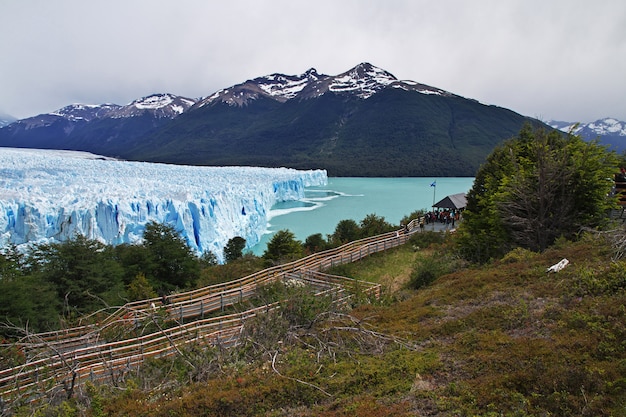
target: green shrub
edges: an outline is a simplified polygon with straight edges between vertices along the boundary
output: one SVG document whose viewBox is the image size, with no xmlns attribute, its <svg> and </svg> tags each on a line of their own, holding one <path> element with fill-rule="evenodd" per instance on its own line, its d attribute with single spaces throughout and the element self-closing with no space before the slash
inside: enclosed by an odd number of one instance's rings
<svg viewBox="0 0 626 417">
<path fill-rule="evenodd" d="M 411 274 L 408 285 L 411 289 L 419 289 L 430 284 L 439 277 L 452 272 L 456 269 L 456 261 L 449 255 L 445 255 L 440 253 L 436 253 L 431 255 L 419 257 Z"/>
<path fill-rule="evenodd" d="M 515 263 L 528 261 L 532 259 L 538 254 L 530 250 L 523 248 L 519 247 L 512 250 L 505 255 L 502 260 L 503 263 Z"/>
<path fill-rule="evenodd" d="M 589 268 L 583 267 L 579 269 L 572 283 L 571 290 L 574 296 L 581 296 L 592 295 L 592 296 L 613 294 L 619 291 L 626 289 L 626 275 L 624 271 L 626 267 L 626 261 L 611 262 L 608 267 L 603 270 L 595 268 Z"/>
<path fill-rule="evenodd" d="M 413 247 L 418 248 L 426 248 L 433 244 L 440 244 L 444 243 L 447 237 L 445 233 L 432 231 L 424 231 L 422 232 L 413 234 L 410 239 L 409 242 Z"/>
</svg>

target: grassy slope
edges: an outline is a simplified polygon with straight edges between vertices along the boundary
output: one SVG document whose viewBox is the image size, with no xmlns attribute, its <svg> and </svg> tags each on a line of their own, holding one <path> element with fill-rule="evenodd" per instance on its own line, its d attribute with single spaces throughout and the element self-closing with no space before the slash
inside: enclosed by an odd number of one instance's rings
<svg viewBox="0 0 626 417">
<path fill-rule="evenodd" d="M 103 387 L 90 393 L 92 414 L 149 416 L 246 415 L 283 416 L 373 416 L 481 415 L 488 416 L 562 415 L 581 416 L 626 415 L 626 305 L 624 262 L 611 264 L 609 251 L 596 243 L 587 241 L 555 247 L 540 255 L 519 251 L 487 267 L 464 269 L 439 278 L 433 284 L 418 291 L 398 290 L 410 275 L 414 261 L 423 255 L 406 246 L 346 267 L 341 272 L 366 280 L 383 281 L 387 294 L 383 303 L 360 306 L 349 313 L 361 322 L 322 323 L 285 337 L 277 344 L 266 344 L 255 362 L 245 359 L 257 346 L 252 345 L 227 360 L 198 352 L 187 354 L 198 361 L 192 371 L 181 362 L 155 365 L 143 371 L 143 376 L 120 391 Z M 572 264 L 557 274 L 548 274 L 545 268 L 567 257 Z M 199 375 L 200 368 L 206 370 L 206 376 Z M 352 331 L 336 331 L 341 326 Z"/>
<path fill-rule="evenodd" d="M 541 255 L 527 253 L 510 257 L 486 268 L 464 270 L 441 278 L 430 287 L 418 292 L 414 297 L 385 309 L 377 309 L 376 327 L 382 332 L 406 335 L 423 346 L 422 354 L 436 354 L 440 365 L 432 372 L 416 377 L 412 401 L 421 414 L 428 415 L 433 409 L 444 415 L 490 415 L 585 415 L 626 415 L 626 320 L 623 263 L 611 264 L 606 253 L 594 245 L 587 243 L 552 249 Z M 547 274 L 545 268 L 566 257 L 572 262 L 569 267 L 557 274 Z M 372 311 L 363 310 L 361 314 L 372 315 Z"/>
</svg>

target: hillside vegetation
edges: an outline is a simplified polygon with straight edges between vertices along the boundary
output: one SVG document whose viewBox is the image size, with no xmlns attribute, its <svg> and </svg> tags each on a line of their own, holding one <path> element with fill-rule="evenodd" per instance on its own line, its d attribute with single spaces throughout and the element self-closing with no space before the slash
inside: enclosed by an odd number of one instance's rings
<svg viewBox="0 0 626 417">
<path fill-rule="evenodd" d="M 227 351 L 191 347 L 176 359 L 151 362 L 119 385 L 86 386 L 78 396 L 60 408 L 49 407 L 42 415 L 169 416 L 219 415 L 224 416 L 413 416 L 504 415 L 617 416 L 626 413 L 626 294 L 625 261 L 611 261 L 615 251 L 610 242 L 593 234 L 575 242 L 561 241 L 541 254 L 519 249 L 486 266 L 465 268 L 456 261 L 455 271 L 436 277 L 432 283 L 414 290 L 414 279 L 422 273 L 425 265 L 449 268 L 450 239 L 424 250 L 414 250 L 423 240 L 342 268 L 341 273 L 383 281 L 387 289 L 381 300 L 364 300 L 352 310 L 332 311 L 299 293 L 294 303 L 284 313 L 263 317 L 247 326 L 244 344 Z M 565 257 L 571 264 L 558 273 L 546 273 L 547 268 Z"/>
</svg>

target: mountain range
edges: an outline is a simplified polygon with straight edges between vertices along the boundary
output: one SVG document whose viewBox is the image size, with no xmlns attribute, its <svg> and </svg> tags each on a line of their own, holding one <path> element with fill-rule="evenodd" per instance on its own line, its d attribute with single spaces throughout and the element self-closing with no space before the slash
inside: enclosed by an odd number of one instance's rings
<svg viewBox="0 0 626 417">
<path fill-rule="evenodd" d="M 241 165 L 306 169 L 327 169 L 329 176 L 473 176 L 480 165 L 498 143 L 517 134 L 524 123 L 544 124 L 504 108 L 481 103 L 438 88 L 406 80 L 399 80 L 389 72 L 367 63 L 362 63 L 339 75 L 320 74 L 313 68 L 300 75 L 273 74 L 252 79 L 197 99 L 187 98 L 169 94 L 156 94 L 136 100 L 127 105 L 71 105 L 54 112 L 16 121 L 0 128 L 0 146 L 78 150 L 131 160 L 197 165 Z"/>
<path fill-rule="evenodd" d="M 599 140 L 601 144 L 609 145 L 609 147 L 619 153 L 626 152 L 626 123 L 613 118 L 603 118 L 590 123 L 576 123 L 550 120 L 547 124 L 556 129 L 566 132 L 571 132 L 582 137 L 584 140 Z"/>
<path fill-rule="evenodd" d="M 108 104 L 96 105 L 72 104 L 53 112 L 15 121 L 0 129 L 0 146 L 48 149 L 81 150 L 97 153 L 107 156 L 116 156 L 121 154 L 147 133 L 159 128 L 194 105 L 196 100 L 168 94 L 156 94 L 136 100 L 127 105 Z"/>
</svg>

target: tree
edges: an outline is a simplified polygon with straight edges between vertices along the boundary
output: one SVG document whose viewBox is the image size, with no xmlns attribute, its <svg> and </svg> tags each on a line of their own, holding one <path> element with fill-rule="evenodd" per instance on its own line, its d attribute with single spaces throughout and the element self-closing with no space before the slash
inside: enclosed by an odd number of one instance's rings
<svg viewBox="0 0 626 417">
<path fill-rule="evenodd" d="M 204 252 L 203 253 L 199 259 L 200 264 L 202 268 L 205 268 L 215 266 L 219 264 L 217 256 L 212 252 L 208 250 Z"/>
<path fill-rule="evenodd" d="M 230 262 L 243 256 L 243 250 L 246 244 L 246 240 L 239 236 L 235 236 L 229 240 L 223 250 L 225 262 Z"/>
<path fill-rule="evenodd" d="M 353 219 L 340 220 L 336 226 L 335 230 L 331 236 L 331 240 L 333 244 L 338 246 L 345 243 L 359 239 L 360 233 L 360 229 L 358 225 Z"/>
<path fill-rule="evenodd" d="M 329 245 L 327 241 L 323 237 L 321 233 L 318 233 L 307 236 L 303 245 L 305 250 L 309 253 L 314 253 L 322 251 L 328 249 Z"/>
<path fill-rule="evenodd" d="M 1 250 L 0 255 L 0 280 L 10 279 L 14 277 L 22 275 L 22 271 L 26 262 L 25 263 L 24 255 L 18 251 L 16 245 L 11 244 Z"/>
<path fill-rule="evenodd" d="M 157 286 L 166 291 L 170 291 L 179 288 L 188 288 L 196 281 L 199 276 L 199 263 L 196 257 L 184 240 L 171 226 L 154 222 L 151 222 L 146 225 L 143 237 L 144 239 L 144 246 L 148 249 L 150 262 L 149 271 L 146 271 L 146 275 L 150 276 L 154 279 Z"/>
<path fill-rule="evenodd" d="M 127 286 L 127 293 L 130 301 L 135 301 L 149 299 L 157 297 L 157 294 L 152 287 L 143 273 L 138 273 L 131 283 Z"/>
<path fill-rule="evenodd" d="M 495 149 L 478 172 L 473 186 L 468 195 L 468 202 L 464 215 L 464 220 L 459 229 L 459 243 L 462 252 L 467 259 L 483 262 L 490 258 L 499 256 L 517 246 L 536 251 L 546 250 L 558 237 L 574 238 L 583 226 L 596 227 L 606 222 L 606 211 L 615 203 L 615 199 L 609 197 L 612 184 L 609 180 L 617 167 L 617 156 L 596 142 L 585 142 L 579 137 L 570 134 L 566 136 L 557 131 L 547 132 L 541 129 L 532 130 L 531 126 L 525 126 L 517 138 L 512 139 Z"/>
<path fill-rule="evenodd" d="M 95 240 L 88 239 L 81 235 L 77 235 L 73 238 L 65 242 L 39 245 L 34 248 L 29 257 L 33 265 L 33 274 L 40 276 L 36 278 L 55 285 L 59 300 L 64 300 L 66 313 L 81 314 L 91 312 L 108 305 L 121 305 L 124 300 L 123 271 L 110 249 L 102 243 Z"/>
<path fill-rule="evenodd" d="M 62 311 L 62 306 L 57 295 L 54 285 L 47 281 L 40 275 L 27 275 L 14 275 L 10 277 L 3 276 L 0 280 L 0 321 L 36 332 L 45 331 L 58 328 L 59 317 Z M 0 334 L 7 337 L 13 332 L 10 327 L 4 328 L 0 326 Z"/>
<path fill-rule="evenodd" d="M 426 214 L 424 209 L 420 209 L 415 211 L 408 215 L 404 216 L 401 220 L 401 225 L 407 225 L 413 220 L 418 219 Z"/>
<path fill-rule="evenodd" d="M 247 253 L 235 260 L 225 264 L 216 264 L 204 268 L 201 272 L 198 284 L 204 286 L 212 285 L 231 281 L 251 274 L 259 271 L 265 268 L 266 264 L 263 258 L 258 257 L 251 253 Z"/>
<path fill-rule="evenodd" d="M 124 284 L 128 285 L 136 278 L 138 274 L 143 274 L 150 280 L 148 276 L 152 270 L 152 265 L 151 254 L 149 250 L 145 245 L 131 244 L 126 244 L 116 245 L 113 249 L 116 259 L 124 269 Z M 153 287 L 156 283 L 152 281 Z"/>
<path fill-rule="evenodd" d="M 368 214 L 360 223 L 360 237 L 369 237 L 374 236 L 388 232 L 394 230 L 394 226 L 387 222 L 384 217 L 373 214 Z"/>
<path fill-rule="evenodd" d="M 295 235 L 289 230 L 279 230 L 273 237 L 268 244 L 263 256 L 266 261 L 271 264 L 277 264 L 297 259 L 301 257 L 303 252 L 303 248 L 301 242 L 295 239 Z"/>
</svg>

